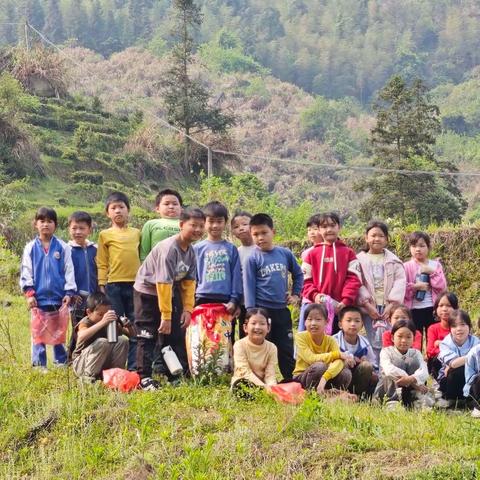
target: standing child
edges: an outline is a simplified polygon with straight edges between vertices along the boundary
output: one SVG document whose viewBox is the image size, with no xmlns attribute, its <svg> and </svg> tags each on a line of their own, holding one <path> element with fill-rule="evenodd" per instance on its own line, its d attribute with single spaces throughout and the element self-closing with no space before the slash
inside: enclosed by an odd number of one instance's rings
<svg viewBox="0 0 480 480">
<path fill-rule="evenodd" d="M 416 231 L 409 236 L 410 251 L 412 259 L 404 264 L 406 275 L 407 285 L 404 303 L 412 310 L 412 317 L 417 329 L 428 339 L 427 332 L 429 326 L 434 323 L 433 314 L 433 306 L 440 292 L 447 288 L 446 280 L 441 263 L 437 260 L 430 260 L 428 257 L 431 246 L 431 241 L 429 235 L 423 232 Z"/>
<path fill-rule="evenodd" d="M 118 316 L 126 316 L 130 321 L 134 321 L 133 292 L 133 284 L 140 264 L 139 255 L 140 230 L 128 226 L 128 220 L 130 208 L 129 198 L 123 193 L 119 192 L 114 192 L 108 195 L 105 203 L 106 213 L 112 222 L 111 227 L 100 232 L 98 240 L 97 265 L 98 269 L 98 281 L 100 290 L 110 298 L 113 307 Z M 131 337 L 128 359 L 128 370 L 135 370 L 136 354 L 136 338 Z"/>
<path fill-rule="evenodd" d="M 348 359 L 346 363 L 350 370 L 352 375 L 352 379 L 348 389 L 351 393 L 358 395 L 358 397 L 372 397 L 378 380 L 378 366 L 377 359 L 371 346 L 367 339 L 361 335 L 359 333 L 363 326 L 362 311 L 357 307 L 350 306 L 343 309 L 339 312 L 339 323 L 340 331 L 333 336 L 340 348 L 340 351 L 351 355 L 354 360 Z"/>
<path fill-rule="evenodd" d="M 277 347 L 279 367 L 284 379 L 288 380 L 292 378 L 292 373 L 295 365 L 291 314 L 286 304 L 295 304 L 299 302 L 299 297 L 303 283 L 303 273 L 292 252 L 286 248 L 275 246 L 273 242 L 275 232 L 272 219 L 269 215 L 261 213 L 253 216 L 250 223 L 251 234 L 257 247 L 248 259 L 243 280 L 244 284 L 245 304 L 246 308 L 261 307 L 266 309 L 271 320 L 271 330 L 268 337 Z M 288 272 L 292 274 L 292 295 L 289 294 L 288 285 Z"/>
<path fill-rule="evenodd" d="M 390 312 L 390 329 L 384 332 L 382 338 L 382 348 L 393 346 L 394 345 L 392 332 L 391 330 L 397 321 L 403 320 L 408 321 L 413 321 L 412 316 L 410 310 L 406 306 L 401 304 L 393 307 Z M 416 330 L 412 346 L 412 348 L 422 351 L 422 335 L 420 331 Z"/>
<path fill-rule="evenodd" d="M 329 314 L 329 323 L 332 333 L 338 332 L 338 317 L 333 318 L 333 309 L 337 314 L 343 307 L 355 304 L 361 283 L 361 272 L 360 265 L 353 250 L 346 246 L 338 237 L 340 229 L 340 219 L 336 213 L 324 213 L 319 216 L 319 231 L 323 239 L 322 243 L 315 246 L 306 256 L 302 265 L 305 281 L 302 296 L 312 302 L 325 304 L 332 313 Z"/>
<path fill-rule="evenodd" d="M 56 211 L 47 207 L 41 207 L 36 212 L 34 225 L 38 233 L 37 237 L 26 245 L 22 256 L 20 286 L 27 300 L 28 309 L 37 308 L 43 312 L 57 312 L 62 305 L 68 306 L 77 288 L 75 282 L 71 248 L 66 243 L 54 236 L 58 221 Z M 46 346 L 42 343 L 32 344 L 32 366 L 46 369 L 47 363 Z M 63 344 L 54 345 L 54 364 L 63 365 L 67 363 L 67 354 Z"/>
</svg>

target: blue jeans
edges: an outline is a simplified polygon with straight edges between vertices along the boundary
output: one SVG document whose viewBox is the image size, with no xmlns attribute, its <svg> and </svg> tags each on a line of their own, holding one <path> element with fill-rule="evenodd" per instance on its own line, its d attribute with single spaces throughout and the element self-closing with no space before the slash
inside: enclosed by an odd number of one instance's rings
<svg viewBox="0 0 480 480">
<path fill-rule="evenodd" d="M 106 293 L 112 303 L 112 306 L 118 316 L 126 316 L 134 324 L 134 314 L 133 291 L 133 282 L 113 282 L 106 285 Z M 128 370 L 132 371 L 136 371 L 136 354 L 137 340 L 134 336 L 129 339 L 129 346 L 127 366 Z"/>
</svg>

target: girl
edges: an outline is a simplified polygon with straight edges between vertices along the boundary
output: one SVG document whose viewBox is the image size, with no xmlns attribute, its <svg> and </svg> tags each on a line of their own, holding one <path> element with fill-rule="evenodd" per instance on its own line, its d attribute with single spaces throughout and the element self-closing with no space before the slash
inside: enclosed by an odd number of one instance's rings
<svg viewBox="0 0 480 480">
<path fill-rule="evenodd" d="M 393 307 L 391 311 L 390 322 L 392 328 L 398 320 L 407 320 L 412 321 L 412 316 L 410 310 L 404 305 L 398 305 Z M 388 330 L 383 333 L 382 341 L 383 347 L 393 346 L 394 344 L 391 330 Z M 412 348 L 422 351 L 422 334 L 417 330 L 413 341 Z"/>
<path fill-rule="evenodd" d="M 406 289 L 406 277 L 402 262 L 399 258 L 386 248 L 389 240 L 387 224 L 373 220 L 367 225 L 365 236 L 367 246 L 365 250 L 360 252 L 357 257 L 362 269 L 362 285 L 359 291 L 358 303 L 366 314 L 364 324 L 368 339 L 376 351 L 377 359 L 381 348 L 380 342 L 375 342 L 375 330 L 374 326 L 387 328 L 391 312 L 394 306 L 403 302 Z M 383 325 L 378 324 L 383 321 Z"/>
<path fill-rule="evenodd" d="M 326 308 L 322 305 L 313 303 L 307 306 L 305 313 L 305 319 L 306 331 L 297 333 L 295 339 L 297 350 L 297 356 L 295 369 L 293 373 L 293 380 L 300 383 L 304 389 L 316 388 L 318 395 L 324 395 L 326 389 L 334 387 L 345 391 L 353 378 L 348 365 L 352 367 L 356 364 L 354 358 L 350 353 L 341 352 L 337 343 L 332 337 L 325 334 L 325 328 L 328 321 Z M 358 396 L 344 393 L 344 397 L 350 400 L 356 400 Z"/>
<path fill-rule="evenodd" d="M 415 398 L 420 399 L 428 390 L 425 384 L 428 378 L 427 366 L 423 359 L 421 352 L 412 348 L 414 338 L 416 330 L 414 323 L 409 320 L 401 319 L 396 322 L 392 329 L 392 334 L 394 346 L 383 348 L 380 354 L 380 377 L 375 394 L 380 400 L 387 399 L 387 408 L 394 408 L 401 402 L 406 406 L 412 406 Z M 401 395 L 398 394 L 401 389 Z"/>
<path fill-rule="evenodd" d="M 453 311 L 458 309 L 458 299 L 455 294 L 444 290 L 437 298 L 434 305 L 434 315 L 437 322 L 432 325 L 428 328 L 427 347 L 427 362 L 430 375 L 435 379 L 437 378 L 442 365 L 438 358 L 440 343 L 450 332 L 448 321 L 450 316 Z"/>
<path fill-rule="evenodd" d="M 410 252 L 413 258 L 404 264 L 406 273 L 407 285 L 404 303 L 412 310 L 412 318 L 417 328 L 423 335 L 427 335 L 427 330 L 430 325 L 434 323 L 433 314 L 433 307 L 439 295 L 447 286 L 446 280 L 441 263 L 437 260 L 430 260 L 428 257 L 431 245 L 430 237 L 426 233 L 417 231 L 412 233 L 409 238 Z"/>
<path fill-rule="evenodd" d="M 241 389 L 240 385 L 247 385 L 253 387 L 267 387 L 276 384 L 277 349 L 274 344 L 265 339 L 270 330 L 270 323 L 267 311 L 261 308 L 252 308 L 247 311 L 245 318 L 244 329 L 246 336 L 234 343 L 234 372 L 231 382 L 232 390 Z"/>
<path fill-rule="evenodd" d="M 443 396 L 450 404 L 459 399 L 464 399 L 463 392 L 465 384 L 465 366 L 467 355 L 472 347 L 480 343 L 479 339 L 470 333 L 472 326 L 470 317 L 467 312 L 460 310 L 455 310 L 450 315 L 448 321 L 450 332 L 441 342 L 438 358 L 442 364 L 438 377 L 438 380 Z"/>
<path fill-rule="evenodd" d="M 480 344 L 472 348 L 468 354 L 465 366 L 465 376 L 466 382 L 463 393 L 466 398 L 470 397 L 474 403 L 474 407 L 470 415 L 475 418 L 480 418 Z M 477 328 L 480 328 L 480 320 L 477 325 Z"/>
</svg>

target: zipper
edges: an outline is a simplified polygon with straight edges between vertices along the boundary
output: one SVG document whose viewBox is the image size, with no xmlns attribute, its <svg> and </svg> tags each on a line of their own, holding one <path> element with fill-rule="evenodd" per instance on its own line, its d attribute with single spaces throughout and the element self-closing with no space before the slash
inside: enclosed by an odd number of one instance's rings
<svg viewBox="0 0 480 480">
<path fill-rule="evenodd" d="M 90 273 L 88 257 L 88 246 L 84 248 L 85 263 L 86 267 L 87 281 L 87 290 L 90 295 L 91 290 L 90 287 Z"/>
</svg>

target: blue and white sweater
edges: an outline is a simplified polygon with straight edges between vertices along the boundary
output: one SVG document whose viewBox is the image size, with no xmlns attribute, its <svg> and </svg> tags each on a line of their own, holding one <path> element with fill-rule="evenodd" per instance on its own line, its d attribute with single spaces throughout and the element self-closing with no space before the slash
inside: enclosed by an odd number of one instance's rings
<svg viewBox="0 0 480 480">
<path fill-rule="evenodd" d="M 353 355 L 358 358 L 366 357 L 367 361 L 373 365 L 375 371 L 378 372 L 378 364 L 376 356 L 373 351 L 372 347 L 367 338 L 359 334 L 356 345 L 357 348 Z M 337 342 L 341 351 L 347 353 L 351 353 L 347 345 L 344 335 L 343 331 L 339 330 L 341 331 L 332 336 Z"/>
<path fill-rule="evenodd" d="M 465 385 L 463 391 L 465 397 L 468 398 L 470 391 L 471 386 L 476 376 L 480 374 L 480 344 L 478 344 L 472 348 L 467 355 L 465 366 Z"/>
<path fill-rule="evenodd" d="M 466 356 L 474 346 L 480 343 L 480 340 L 475 336 L 470 334 L 464 343 L 460 346 L 455 343 L 450 333 L 444 338 L 440 344 L 438 358 L 442 364 L 442 367 L 439 372 L 438 380 L 442 379 L 445 375 L 445 370 L 455 358 Z"/>
<path fill-rule="evenodd" d="M 77 242 L 72 240 L 67 243 L 72 248 L 72 260 L 74 267 L 75 282 L 77 289 L 76 293 L 85 296 L 94 293 L 98 290 L 98 282 L 96 261 L 97 247 L 93 242 L 88 241 L 85 247 L 80 246 Z"/>
</svg>

